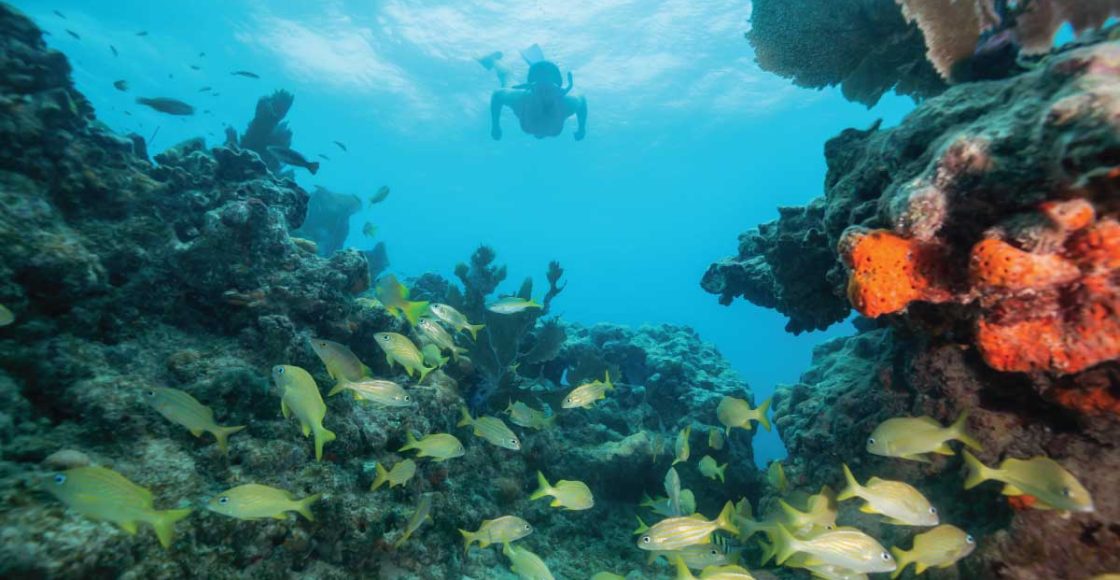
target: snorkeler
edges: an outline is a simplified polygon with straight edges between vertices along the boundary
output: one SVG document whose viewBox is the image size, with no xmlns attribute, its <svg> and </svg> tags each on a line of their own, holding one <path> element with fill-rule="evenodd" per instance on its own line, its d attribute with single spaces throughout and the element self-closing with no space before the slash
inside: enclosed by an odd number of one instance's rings
<svg viewBox="0 0 1120 580">
<path fill-rule="evenodd" d="M 494 91 L 491 98 L 492 137 L 499 141 L 502 135 L 500 120 L 503 107 L 508 106 L 519 119 L 522 130 L 539 138 L 558 136 L 563 130 L 566 119 L 575 114 L 579 123 L 574 138 L 578 141 L 586 136 L 587 105 L 585 97 L 569 95 L 573 84 L 572 73 L 567 74 L 568 85 L 563 87 L 563 78 L 557 65 L 544 59 L 543 51 L 535 44 L 520 53 L 530 67 L 526 83 L 513 86 L 509 86 L 511 71 L 502 60 L 502 52 L 495 52 L 478 60 L 488 70 L 495 70 L 502 88 Z"/>
</svg>

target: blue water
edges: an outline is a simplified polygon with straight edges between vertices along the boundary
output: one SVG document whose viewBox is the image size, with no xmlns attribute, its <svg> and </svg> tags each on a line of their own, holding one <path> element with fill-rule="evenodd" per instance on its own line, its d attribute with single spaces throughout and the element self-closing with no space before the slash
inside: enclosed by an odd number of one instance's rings
<svg viewBox="0 0 1120 580">
<path fill-rule="evenodd" d="M 298 171 L 300 184 L 367 196 L 386 183 L 393 189 L 388 201 L 352 219 L 350 246 L 373 246 L 360 232 L 364 221 L 372 221 L 388 246 L 394 272 L 407 276 L 435 270 L 447 275 L 481 243 L 492 245 L 510 269 L 509 290 L 531 274 L 541 289 L 548 260 L 561 261 L 569 284 L 554 306 L 568 321 L 633 324 L 668 322 L 690 325 L 719 348 L 762 398 L 777 384 L 794 382 L 808 363 L 811 348 L 829 334 L 788 335 L 781 316 L 742 302 L 726 309 L 698 286 L 709 262 L 735 252 L 739 232 L 776 217 L 776 206 L 802 204 L 822 193 L 824 174 L 823 142 L 846 127 L 866 127 L 879 117 L 894 125 L 913 105 L 909 99 L 888 96 L 873 110 L 845 101 L 836 90 L 803 90 L 758 69 L 744 36 L 751 7 L 743 0 L 573 0 L 552 2 L 459 0 L 442 2 L 194 0 L 187 2 L 57 0 L 13 2 L 49 31 L 48 43 L 70 57 L 79 89 L 93 101 L 100 119 L 115 129 L 153 136 L 152 153 L 194 136 L 221 144 L 224 123 L 243 131 L 258 97 L 283 87 L 297 96 L 288 120 L 295 135 L 292 147 L 310 156 L 329 155 L 317 177 Z M 574 122 L 560 138 L 541 140 L 521 134 L 511 113 L 505 112 L 503 141 L 490 139 L 488 103 L 497 80 L 472 59 L 502 49 L 520 78 L 526 71 L 516 52 L 534 42 L 575 77 L 575 92 L 588 96 L 589 132 L 585 142 L 573 141 Z M 201 114 L 180 120 L 134 105 L 135 96 L 169 96 L 194 104 Z M 785 455 L 776 434 L 764 434 L 754 440 L 758 462 Z M 259 81 L 228 74 L 236 69 L 256 72 Z M 131 84 L 127 94 L 111 87 L 120 78 Z M 211 85 L 218 97 L 197 90 Z M 331 143 L 345 142 L 348 154 Z"/>
</svg>

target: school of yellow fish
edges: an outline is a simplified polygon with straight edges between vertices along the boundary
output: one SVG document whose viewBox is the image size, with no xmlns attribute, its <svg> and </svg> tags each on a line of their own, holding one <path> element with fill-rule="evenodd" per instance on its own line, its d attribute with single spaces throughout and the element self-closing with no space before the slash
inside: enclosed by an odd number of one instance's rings
<svg viewBox="0 0 1120 580">
<path fill-rule="evenodd" d="M 803 569 L 820 579 L 859 579 L 870 573 L 891 573 L 893 579 L 912 563 L 917 575 L 932 567 L 948 568 L 975 550 L 976 540 L 961 529 L 941 522 L 937 511 L 918 489 L 905 482 L 870 477 L 862 484 L 846 464 L 841 466 L 847 485 L 837 494 L 826 486 L 800 503 L 793 498 L 781 461 L 771 462 L 765 477 L 779 498 L 775 510 L 758 520 L 747 500 L 727 501 L 714 520 L 697 513 L 694 492 L 682 488 L 678 467 L 687 466 L 691 458 L 692 424 L 679 431 L 673 444 L 673 460 L 664 480 L 665 498 L 645 498 L 640 505 L 662 518 L 649 526 L 638 516 L 637 548 L 649 552 L 649 563 L 664 557 L 680 579 L 746 579 L 754 576 L 738 563 L 744 544 L 761 533 L 762 566 L 772 560 L 779 565 Z M 409 301 L 407 288 L 389 275 L 376 287 L 377 300 L 393 314 L 407 319 L 421 340 L 421 348 L 404 334 L 385 332 L 374 335 L 391 369 L 396 364 L 419 383 L 450 358 L 464 357 L 467 350 L 455 344 L 456 333 L 468 333 L 473 341 L 485 325 L 475 325 L 450 305 Z M 163 547 L 172 545 L 175 524 L 190 515 L 191 508 L 156 510 L 149 490 L 104 467 L 83 466 L 56 473 L 47 484 L 48 491 L 72 509 L 89 518 L 113 523 L 133 535 L 141 522 L 151 526 Z M 1033 508 L 1083 512 L 1094 510 L 1089 492 L 1061 465 L 1047 457 L 1007 458 L 997 467 L 989 467 L 965 449 L 966 490 L 990 480 L 1004 484 L 1003 495 L 1031 495 Z M 966 412 L 947 428 L 930 417 L 899 417 L 882 422 L 869 436 L 865 449 L 871 454 L 903 460 L 930 462 L 929 454 L 954 455 L 949 442 L 956 441 L 979 453 L 982 446 L 966 431 Z M 401 384 L 376 377 L 346 345 L 313 337 L 309 344 L 334 382 L 327 397 L 349 390 L 355 400 L 386 408 L 411 406 L 414 399 Z M 336 437 L 324 424 L 328 409 L 310 372 L 293 365 L 275 365 L 270 372 L 284 418 L 295 418 L 304 437 L 313 437 L 314 458 L 321 461 L 325 446 Z M 217 494 L 204 506 L 212 512 L 240 519 L 285 518 L 291 511 L 313 522 L 312 506 L 320 494 L 297 498 L 287 491 L 250 482 Z M 544 580 L 554 578 L 543 559 L 515 542 L 533 533 L 532 524 L 513 514 L 482 521 L 476 531 L 460 530 L 466 548 L 499 545 L 513 572 L 523 579 Z M 246 427 L 217 425 L 213 410 L 182 390 L 154 386 L 143 392 L 146 402 L 159 414 L 198 437 L 211 433 L 221 454 L 227 452 L 228 438 Z M 419 458 L 441 463 L 465 455 L 465 445 L 452 433 L 430 433 L 418 439 L 409 431 L 400 453 L 415 451 L 415 459 L 401 459 L 389 469 L 379 461 L 370 491 L 406 485 L 417 474 Z M 837 524 L 838 502 L 861 499 L 860 512 L 882 516 L 888 525 L 929 528 L 913 537 L 911 549 L 887 548 L 859 529 Z M 755 423 L 769 431 L 768 399 L 754 409 L 747 400 L 724 396 L 715 412 L 720 427 L 707 426 L 707 445 L 713 452 L 722 450 L 733 428 L 751 431 Z M 537 471 L 538 488 L 528 499 L 552 498 L 549 506 L 565 510 L 588 510 L 596 507 L 591 489 L 582 481 L 554 480 Z M 522 450 L 521 438 L 500 418 L 488 415 L 474 417 L 462 406 L 458 425 L 491 445 L 514 452 Z M 602 379 L 576 386 L 561 400 L 563 409 L 588 409 L 615 390 L 609 371 Z M 505 413 L 513 424 L 536 431 L 553 427 L 557 416 L 511 399 Z M 400 547 L 431 517 L 431 495 L 422 494 L 414 514 L 393 546 Z M 723 485 L 727 466 L 707 453 L 697 460 L 695 469 L 703 477 Z M 497 314 L 514 314 L 542 306 L 530 300 L 505 297 L 487 307 Z M 604 570 L 592 576 L 592 580 L 625 578 Z M 5 309 L 0 324 L 12 322 Z"/>
</svg>

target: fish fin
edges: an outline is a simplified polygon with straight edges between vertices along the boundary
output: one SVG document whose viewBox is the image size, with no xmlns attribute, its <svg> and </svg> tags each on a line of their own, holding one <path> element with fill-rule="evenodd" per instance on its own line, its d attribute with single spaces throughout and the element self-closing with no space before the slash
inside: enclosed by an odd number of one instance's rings
<svg viewBox="0 0 1120 580">
<path fill-rule="evenodd" d="M 942 455 L 951 456 L 956 454 L 946 441 L 945 441 L 932 452 Z"/>
<path fill-rule="evenodd" d="M 285 520 L 287 519 L 286 514 L 285 512 L 281 512 L 271 516 L 272 519 L 281 520 Z"/>
<path fill-rule="evenodd" d="M 403 314 L 411 325 L 415 326 L 421 317 L 427 313 L 430 303 L 427 301 L 407 301 L 402 309 Z"/>
<path fill-rule="evenodd" d="M 948 429 L 952 437 L 972 449 L 978 451 L 982 450 L 981 444 L 967 432 L 967 420 L 970 412 L 966 409 Z"/>
<path fill-rule="evenodd" d="M 782 524 L 778 523 L 772 540 L 777 565 L 783 564 L 798 551 L 798 542 Z"/>
<path fill-rule="evenodd" d="M 172 543 L 174 535 L 174 524 L 179 521 L 187 517 L 193 511 L 190 509 L 174 509 L 176 510 L 154 511 L 153 516 L 150 522 L 158 538 L 160 543 L 164 548 L 168 548 Z"/>
<path fill-rule="evenodd" d="M 860 512 L 868 514 L 876 514 L 878 513 L 870 504 L 864 503 L 859 509 Z"/>
<path fill-rule="evenodd" d="M 399 449 L 398 448 L 398 452 L 402 452 L 408 450 L 417 449 L 418 442 L 414 435 L 410 431 L 406 431 L 406 444 Z"/>
<path fill-rule="evenodd" d="M 364 364 L 361 364 L 361 373 L 362 377 L 374 378 L 373 371 L 369 367 Z"/>
<path fill-rule="evenodd" d="M 393 368 L 394 360 L 390 354 L 386 353 L 386 362 L 390 369 L 392 369 Z M 409 372 L 409 376 L 411 376 L 411 372 L 406 367 L 406 372 Z"/>
<path fill-rule="evenodd" d="M 464 328 L 469 331 L 473 340 L 477 340 L 477 332 L 483 329 L 487 325 L 483 324 L 472 325 L 468 323 Z"/>
<path fill-rule="evenodd" d="M 920 575 L 924 573 L 929 566 L 921 562 L 915 562 L 915 574 Z"/>
<path fill-rule="evenodd" d="M 285 419 L 290 418 L 291 412 L 285 400 L 281 399 L 281 408 L 282 414 Z"/>
<path fill-rule="evenodd" d="M 471 546 L 476 540 L 476 534 L 463 529 L 458 529 L 464 539 L 464 553 L 468 553 Z"/>
<path fill-rule="evenodd" d="M 530 495 L 530 500 L 536 500 L 548 496 L 551 490 L 551 486 L 541 471 L 538 471 L 537 476 L 539 488 Z"/>
<path fill-rule="evenodd" d="M 294 510 L 310 522 L 316 521 L 311 510 L 311 505 L 321 498 L 321 494 L 316 493 L 297 501 Z"/>
<path fill-rule="evenodd" d="M 845 488 L 843 488 L 837 496 L 838 502 L 857 497 L 861 487 L 860 485 L 846 464 L 842 464 L 842 467 L 847 485 Z"/>
<path fill-rule="evenodd" d="M 417 381 L 417 385 L 423 382 L 425 378 L 431 371 L 436 370 L 437 367 L 426 367 L 421 362 L 419 373 L 419 377 Z M 444 362 L 447 360 L 445 358 Z"/>
<path fill-rule="evenodd" d="M 909 526 L 913 524 L 907 522 L 894 518 L 887 518 L 883 521 L 885 523 L 897 526 Z"/>
<path fill-rule="evenodd" d="M 614 390 L 614 385 L 611 380 L 609 369 L 605 370 L 604 382 L 603 380 L 606 390 Z"/>
<path fill-rule="evenodd" d="M 1024 491 L 1010 484 L 1006 484 L 1001 492 L 1004 496 L 1017 496 L 1026 495 Z"/>
<path fill-rule="evenodd" d="M 376 464 L 376 475 L 370 487 L 370 491 L 374 491 L 387 482 L 388 482 L 388 471 L 380 462 Z M 389 487 L 392 487 L 391 482 Z"/>
<path fill-rule="evenodd" d="M 220 452 L 224 454 L 228 452 L 228 436 L 245 429 L 245 426 L 234 426 L 230 427 L 220 426 L 216 426 L 212 432 L 216 440 Z"/>
<path fill-rule="evenodd" d="M 640 516 L 636 516 L 638 523 L 638 527 L 633 531 L 633 535 L 637 535 L 645 532 L 649 530 L 649 526 L 642 520 Z"/>
<path fill-rule="evenodd" d="M 994 479 L 998 471 L 987 467 L 967 450 L 963 450 L 962 455 L 965 465 L 968 470 L 968 474 L 964 483 L 964 489 L 970 489 L 989 479 Z"/>
<path fill-rule="evenodd" d="M 768 410 L 772 401 L 772 397 L 767 399 L 756 409 L 757 415 L 757 419 L 760 425 L 767 431 L 771 431 L 771 424 L 767 415 Z"/>
<path fill-rule="evenodd" d="M 124 531 L 131 535 L 135 535 L 138 530 L 138 526 L 136 520 L 131 520 L 129 521 L 119 522 L 118 525 Z"/>
<path fill-rule="evenodd" d="M 649 551 L 646 562 L 647 566 L 651 565 L 655 563 L 657 559 L 661 554 L 656 551 Z"/>
<path fill-rule="evenodd" d="M 199 429 L 195 428 L 197 429 L 189 429 L 189 432 L 195 437 L 201 437 L 204 432 L 204 430 L 203 429 Z"/>
<path fill-rule="evenodd" d="M 930 459 L 923 454 L 913 454 L 911 455 L 903 455 L 898 457 L 901 459 L 908 460 L 925 463 L 933 463 Z"/>
<path fill-rule="evenodd" d="M 336 440 L 336 434 L 333 432 L 321 426 L 316 429 L 315 436 L 315 444 L 316 460 L 321 462 L 322 456 L 323 448 L 326 443 Z"/>
<path fill-rule="evenodd" d="M 760 539 L 756 542 L 762 552 L 760 557 L 759 566 L 765 566 L 776 555 L 774 545 L 766 542 Z"/>
<path fill-rule="evenodd" d="M 725 477 L 725 472 L 729 464 L 726 463 L 721 466 L 718 466 L 716 472 L 720 480 L 721 484 L 726 484 Z"/>
<path fill-rule="evenodd" d="M 911 553 L 904 550 L 898 547 L 891 547 L 890 552 L 894 555 L 896 562 L 896 568 L 891 574 L 891 578 L 892 580 L 900 576 L 905 568 L 911 563 L 910 559 Z"/>
<path fill-rule="evenodd" d="M 688 580 L 696 578 L 688 568 L 681 556 L 677 556 L 673 558 L 675 569 L 677 570 L 676 580 Z"/>
<path fill-rule="evenodd" d="M 715 522 L 718 528 L 735 535 L 739 535 L 739 528 L 734 524 L 735 510 L 734 502 L 727 501 Z"/>
<path fill-rule="evenodd" d="M 304 437 L 310 436 L 311 432 L 311 425 L 305 422 L 301 421 L 301 430 Z"/>
<path fill-rule="evenodd" d="M 460 406 L 461 417 L 457 424 L 457 427 L 462 427 L 471 425 L 473 421 L 466 406 Z"/>
<path fill-rule="evenodd" d="M 554 414 L 543 419 L 540 429 L 545 429 L 550 428 L 554 426 L 558 415 Z"/>
<path fill-rule="evenodd" d="M 328 393 L 328 397 L 334 396 L 344 390 L 349 381 L 344 380 L 340 380 L 336 382 L 336 383 Z"/>
<path fill-rule="evenodd" d="M 802 517 L 804 514 L 783 500 L 779 498 L 779 504 L 782 511 L 789 517 L 791 522 L 796 524 L 802 521 Z"/>
</svg>

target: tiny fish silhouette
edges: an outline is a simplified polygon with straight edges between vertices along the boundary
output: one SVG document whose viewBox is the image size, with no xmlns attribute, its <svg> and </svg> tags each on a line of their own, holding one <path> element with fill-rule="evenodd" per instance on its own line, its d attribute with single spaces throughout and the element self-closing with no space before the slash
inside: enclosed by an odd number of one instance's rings
<svg viewBox="0 0 1120 580">
<path fill-rule="evenodd" d="M 113 82 L 113 86 L 118 90 L 124 92 L 128 91 L 128 84 L 126 80 L 118 80 Z"/>
<path fill-rule="evenodd" d="M 114 57 L 120 56 L 115 46 L 111 45 L 109 47 Z"/>
<path fill-rule="evenodd" d="M 54 10 L 53 13 L 60 18 L 65 19 L 67 18 L 64 15 L 64 14 L 57 10 Z"/>
<path fill-rule="evenodd" d="M 136 36 L 140 37 L 144 37 L 148 35 L 148 32 L 146 31 L 141 31 L 136 33 Z"/>
<path fill-rule="evenodd" d="M 258 79 L 261 77 L 255 73 L 250 71 L 241 70 L 235 71 L 230 74 L 236 76 L 241 76 L 254 79 Z"/>
<path fill-rule="evenodd" d="M 347 149 L 346 145 L 339 141 L 333 141 L 333 143 L 345 152 L 348 152 L 348 147 Z"/>
<path fill-rule="evenodd" d="M 77 33 L 71 30 L 67 29 L 66 28 L 65 32 L 75 39 L 80 40 L 81 38 Z"/>
</svg>

